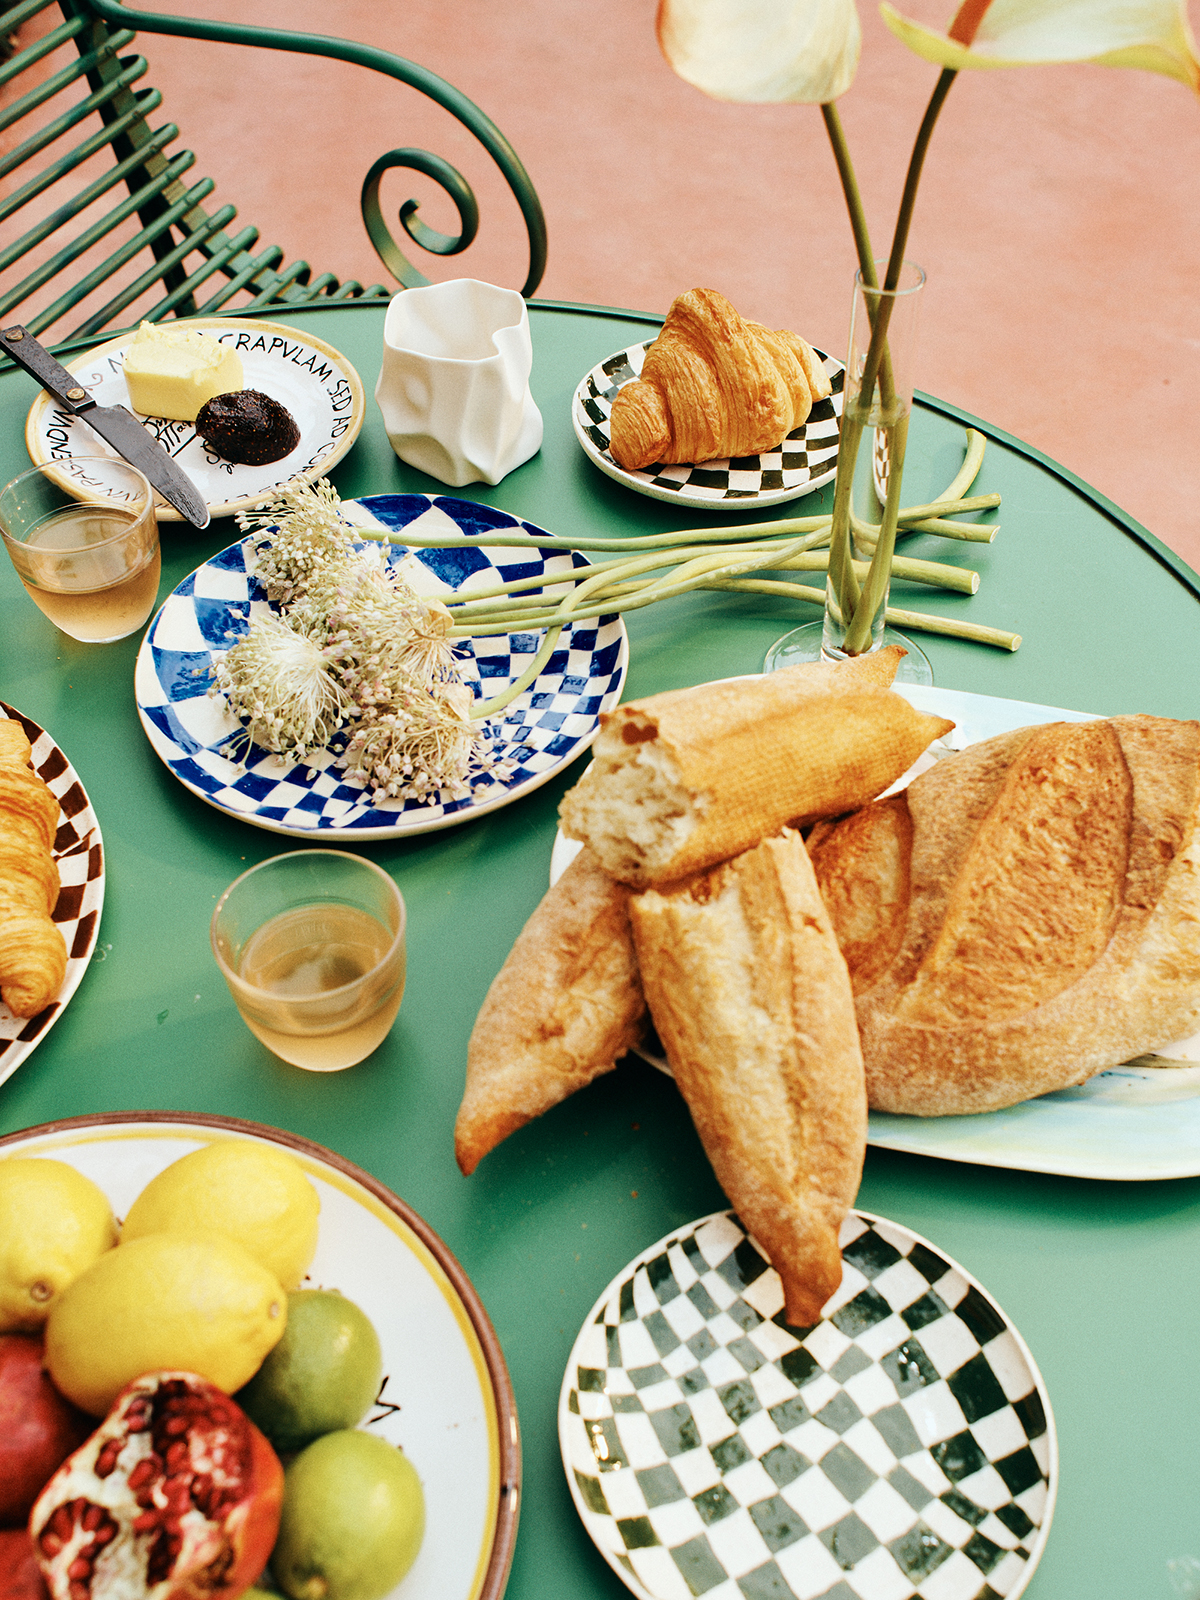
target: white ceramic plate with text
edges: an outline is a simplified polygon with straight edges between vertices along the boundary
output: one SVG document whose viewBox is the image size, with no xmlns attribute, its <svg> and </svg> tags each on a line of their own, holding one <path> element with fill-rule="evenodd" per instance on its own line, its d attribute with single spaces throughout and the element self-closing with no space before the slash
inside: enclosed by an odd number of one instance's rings
<svg viewBox="0 0 1200 1600">
<path fill-rule="evenodd" d="M 314 335 L 271 322 L 236 318 L 193 318 L 181 326 L 205 332 L 236 349 L 243 363 L 245 388 L 264 392 L 290 410 L 300 431 L 300 443 L 285 457 L 265 465 L 234 464 L 219 456 L 198 437 L 193 423 L 135 415 L 191 478 L 208 505 L 212 517 L 227 516 L 260 503 L 274 487 L 296 479 L 309 481 L 326 472 L 346 453 L 361 429 L 365 414 L 363 385 L 355 369 L 338 351 Z M 26 427 L 26 446 L 36 466 L 79 455 L 120 458 L 99 435 L 43 391 L 30 410 Z M 133 337 L 130 332 L 64 364 L 99 404 L 131 409 L 123 368 L 124 353 Z M 160 504 L 159 521 L 181 521 L 178 511 Z M 85 499 L 76 480 L 63 476 L 63 488 Z"/>
</svg>

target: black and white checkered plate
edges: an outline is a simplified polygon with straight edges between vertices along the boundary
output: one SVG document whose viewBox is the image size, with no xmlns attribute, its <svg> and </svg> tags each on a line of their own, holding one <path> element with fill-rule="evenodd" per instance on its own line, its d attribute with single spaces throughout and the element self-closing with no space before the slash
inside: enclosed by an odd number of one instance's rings
<svg viewBox="0 0 1200 1600">
<path fill-rule="evenodd" d="M 374 800 L 370 792 L 344 781 L 330 748 L 302 763 L 288 762 L 255 745 L 238 761 L 228 748 L 240 725 L 220 700 L 208 696 L 213 662 L 247 628 L 254 611 L 268 609 L 265 592 L 245 567 L 254 535 L 213 556 L 170 595 L 148 628 L 137 659 L 134 690 L 143 727 L 155 751 L 175 777 L 197 797 L 230 816 L 275 833 L 324 841 L 390 839 L 446 828 L 500 808 L 539 787 L 593 743 L 601 713 L 618 704 L 628 664 L 628 639 L 621 618 L 610 615 L 566 627 L 539 677 L 494 719 L 486 722 L 505 772 L 481 775 L 473 795 L 455 800 L 447 791 L 428 801 Z M 488 533 L 542 532 L 495 508 L 447 496 L 380 495 L 344 504 L 349 520 L 387 530 L 392 546 L 391 557 L 422 595 L 440 596 L 571 569 L 572 555 L 485 544 Z M 496 696 L 529 665 L 544 636 L 538 631 L 461 641 L 459 670 L 476 695 Z M 468 534 L 480 540 L 471 548 L 407 548 L 402 531 L 419 523 L 424 534 Z"/>
<path fill-rule="evenodd" d="M 90 801 L 73 767 L 49 734 L 30 718 L 0 701 L 0 718 L 21 723 L 32 747 L 31 765 L 59 801 L 60 811 L 53 852 L 59 871 L 61 887 L 53 918 L 65 940 L 68 958 L 63 984 L 52 1002 L 34 1018 L 16 1018 L 0 1000 L 0 1084 L 6 1080 L 43 1038 L 75 992 L 92 957 L 96 945 L 105 889 L 104 851 L 99 825 Z"/>
<path fill-rule="evenodd" d="M 658 464 L 633 472 L 620 467 L 609 451 L 609 417 L 618 389 L 640 375 L 650 340 L 616 353 L 594 367 L 579 384 L 572 402 L 572 420 L 577 438 L 589 459 L 606 475 L 643 495 L 701 510 L 728 511 L 783 503 L 799 498 L 830 482 L 835 477 L 844 376 L 844 364 L 817 350 L 831 379 L 833 395 L 816 403 L 805 423 L 790 434 L 777 449 L 757 455 L 692 464 Z"/>
<path fill-rule="evenodd" d="M 566 1369 L 559 1405 L 560 1444 L 568 1483 L 586 1529 L 611 1567 L 640 1600 L 1015 1600 L 1025 1589 L 1048 1534 L 1057 1485 L 1057 1448 L 1048 1395 L 1027 1347 L 997 1305 L 964 1270 L 910 1230 L 867 1213 L 851 1212 L 841 1230 L 844 1282 L 814 1329 L 791 1329 L 783 1322 L 780 1281 L 731 1212 L 720 1212 L 678 1230 L 643 1252 L 605 1290 L 580 1331 Z"/>
</svg>

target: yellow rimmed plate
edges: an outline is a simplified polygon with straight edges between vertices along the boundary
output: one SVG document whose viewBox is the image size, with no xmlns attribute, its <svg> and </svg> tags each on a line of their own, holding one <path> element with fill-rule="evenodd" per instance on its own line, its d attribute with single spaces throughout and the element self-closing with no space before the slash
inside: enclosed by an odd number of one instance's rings
<svg viewBox="0 0 1200 1600">
<path fill-rule="evenodd" d="M 364 388 L 356 370 L 341 353 L 314 335 L 271 322 L 248 318 L 188 318 L 185 327 L 206 332 L 236 349 L 243 363 L 244 387 L 266 393 L 289 409 L 300 429 L 300 443 L 282 459 L 259 466 L 232 463 L 217 455 L 198 437 L 193 423 L 135 415 L 189 476 L 207 502 L 212 517 L 227 516 L 259 504 L 275 486 L 297 480 L 310 481 L 330 470 L 356 440 L 365 416 Z M 26 447 L 36 466 L 77 456 L 118 456 L 94 431 L 43 391 L 30 409 L 26 425 Z M 64 364 L 100 405 L 131 407 L 122 363 L 133 334 L 128 332 Z M 159 505 L 159 521 L 181 521 L 174 508 Z M 76 480 L 64 477 L 61 484 L 70 494 L 80 493 Z"/>
<path fill-rule="evenodd" d="M 362 1426 L 404 1449 L 424 1483 L 427 1530 L 416 1562 L 388 1600 L 498 1600 L 505 1588 L 516 1535 L 521 1467 L 516 1407 L 505 1361 L 490 1321 L 466 1274 L 437 1234 L 402 1200 L 364 1171 L 324 1147 L 289 1133 L 238 1119 L 167 1112 L 145 1111 L 81 1117 L 52 1123 L 0 1138 L 0 1156 L 47 1157 L 67 1162 L 100 1185 L 120 1218 L 146 1183 L 172 1161 L 207 1143 L 232 1137 L 281 1146 L 295 1156 L 318 1191 L 321 1205 L 318 1249 L 303 1287 L 336 1288 L 363 1309 L 379 1334 L 385 1358 L 381 1395 Z"/>
</svg>

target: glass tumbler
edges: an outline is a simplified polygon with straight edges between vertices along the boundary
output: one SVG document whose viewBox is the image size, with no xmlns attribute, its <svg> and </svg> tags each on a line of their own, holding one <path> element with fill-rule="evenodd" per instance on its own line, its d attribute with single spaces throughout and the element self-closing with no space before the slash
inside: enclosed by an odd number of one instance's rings
<svg viewBox="0 0 1200 1600">
<path fill-rule="evenodd" d="M 282 1060 L 311 1071 L 338 1071 L 360 1062 L 380 1045 L 395 1020 L 403 995 L 406 975 L 405 904 L 390 875 L 360 856 L 338 850 L 307 849 L 268 859 L 239 876 L 222 895 L 212 916 L 211 939 L 214 955 L 244 1022 L 260 1041 Z"/>
<path fill-rule="evenodd" d="M 154 609 L 159 586 L 161 558 L 153 492 L 144 474 L 126 462 L 109 458 L 72 457 L 68 462 L 51 462 L 22 473 L 0 490 L 0 531 L 10 558 L 29 596 L 59 629 L 81 642 L 109 643 L 122 639 L 142 628 Z"/>
</svg>

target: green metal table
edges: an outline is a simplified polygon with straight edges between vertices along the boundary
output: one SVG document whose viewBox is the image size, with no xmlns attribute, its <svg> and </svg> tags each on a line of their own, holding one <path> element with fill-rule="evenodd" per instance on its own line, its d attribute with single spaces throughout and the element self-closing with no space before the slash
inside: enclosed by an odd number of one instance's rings
<svg viewBox="0 0 1200 1600">
<path fill-rule="evenodd" d="M 0 572 L 0 696 L 50 730 L 89 790 L 107 845 L 107 894 L 97 955 L 59 1023 L 0 1090 L 0 1134 L 72 1115 L 148 1108 L 231 1115 L 286 1129 L 329 1146 L 394 1189 L 439 1232 L 472 1277 L 510 1363 L 524 1437 L 524 1503 L 509 1591 L 512 1600 L 615 1596 L 624 1592 L 579 1524 L 559 1462 L 555 1412 L 565 1361 L 582 1320 L 606 1282 L 649 1243 L 724 1204 L 681 1099 L 666 1078 L 634 1059 L 505 1142 L 468 1181 L 455 1168 L 451 1142 L 470 1028 L 488 985 L 545 888 L 558 801 L 582 763 L 508 808 L 443 832 L 367 847 L 403 888 L 409 911 L 409 984 L 397 1026 L 373 1058 L 342 1075 L 311 1075 L 276 1062 L 243 1027 L 209 954 L 207 927 L 215 898 L 235 875 L 288 843 L 217 813 L 187 793 L 157 761 L 139 726 L 131 691 L 137 638 L 103 648 L 62 636 L 32 607 L 7 562 Z M 1200 1555 L 1200 1363 L 1197 1346 L 1200 1179 L 1115 1184 L 1001 1170 L 869 1149 L 858 1203 L 931 1239 L 987 1286 L 1028 1341 L 1053 1400 L 1061 1455 L 1060 1494 L 1046 1553 L 1026 1592 L 1032 1599 L 1159 1600 L 1174 1594 L 1168 1563 Z M 906 503 L 930 499 L 958 470 L 968 421 L 990 438 L 978 488 L 1001 490 L 1003 531 L 993 545 L 963 547 L 983 577 L 979 595 L 898 600 L 1021 632 L 1018 654 L 921 635 L 939 686 L 1109 714 L 1142 711 L 1187 718 L 1200 711 L 1200 579 L 1129 518 L 1033 449 L 925 396 L 918 399 L 906 471 Z M 635 495 L 593 469 L 575 442 L 568 414 L 575 385 L 598 360 L 652 333 L 655 320 L 632 313 L 533 302 L 534 389 L 547 424 L 542 452 L 499 485 L 458 491 L 555 531 L 628 535 L 695 525 L 706 517 Z M 760 669 L 767 646 L 814 610 L 775 599 L 706 593 L 633 613 L 627 697 Z M 444 489 L 395 459 L 372 399 L 361 437 L 331 475 L 342 496 Z M 355 363 L 370 397 L 380 365 L 383 308 L 350 304 L 291 312 L 283 321 L 316 332 Z M 239 534 L 228 519 L 203 532 L 164 526 L 162 595 Z M 21 430 L 37 387 L 21 372 L 0 374 L 0 482 L 27 466 Z M 806 512 L 828 503 L 829 488 L 801 504 Z"/>
</svg>

